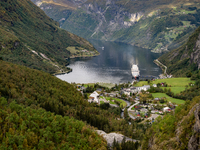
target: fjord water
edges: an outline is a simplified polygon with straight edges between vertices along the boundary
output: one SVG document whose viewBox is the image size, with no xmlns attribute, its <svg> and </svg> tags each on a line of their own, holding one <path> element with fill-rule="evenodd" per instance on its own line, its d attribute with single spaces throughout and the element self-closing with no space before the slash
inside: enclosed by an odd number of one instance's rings
<svg viewBox="0 0 200 150">
<path fill-rule="evenodd" d="M 100 55 L 95 57 L 87 58 L 82 58 L 70 59 L 70 64 L 68 67 L 72 68 L 73 71 L 71 73 L 62 75 L 57 75 L 57 77 L 61 79 L 70 83 L 72 82 L 81 83 L 94 83 L 98 82 L 111 83 L 123 83 L 132 82 L 131 69 L 132 64 L 137 64 L 139 68 L 141 76 L 146 76 L 148 75 L 157 76 L 162 73 L 161 69 L 156 65 L 152 62 L 162 54 L 157 54 L 150 52 L 150 50 L 145 49 L 122 43 L 116 42 L 99 41 L 95 40 L 89 40 L 100 53 Z"/>
</svg>

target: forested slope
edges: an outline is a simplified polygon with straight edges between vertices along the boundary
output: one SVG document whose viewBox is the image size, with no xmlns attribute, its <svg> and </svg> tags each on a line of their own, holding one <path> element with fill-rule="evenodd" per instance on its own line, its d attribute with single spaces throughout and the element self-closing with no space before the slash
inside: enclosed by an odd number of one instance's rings
<svg viewBox="0 0 200 150">
<path fill-rule="evenodd" d="M 161 149 L 182 150 L 191 149 L 195 150 L 199 149 L 200 141 L 199 142 L 200 134 L 200 123 L 199 125 L 200 119 L 199 121 L 200 115 L 200 98 L 199 96 L 192 99 L 194 100 L 191 101 L 187 101 L 184 105 L 178 106 L 175 110 L 175 111 L 170 114 L 164 116 L 163 119 L 160 116 L 155 122 L 152 126 L 146 133 L 144 137 L 144 139 L 142 143 L 142 150 L 156 150 Z"/>
<path fill-rule="evenodd" d="M 177 49 L 174 50 L 161 56 L 159 59 L 160 63 L 161 62 L 169 68 L 167 68 L 167 72 L 168 74 L 172 74 L 175 76 L 187 76 L 189 77 L 198 73 L 198 69 L 200 68 L 200 28 L 199 26 L 191 36 L 190 36 L 188 41 L 182 46 Z"/>
<path fill-rule="evenodd" d="M 73 46 L 79 48 L 86 49 L 90 51 L 94 52 L 94 54 L 99 54 L 90 43 L 84 39 L 70 33 L 60 28 L 58 23 L 54 21 L 50 18 L 40 9 L 29 0 L 1 0 L 0 3 L 0 55 L 4 60 L 23 65 L 48 72 L 53 73 L 58 71 L 62 72 L 68 69 L 64 66 L 69 63 L 65 60 L 70 57 L 71 53 L 66 48 Z"/>
<path fill-rule="evenodd" d="M 97 127 L 97 128 L 106 132 L 116 132 L 121 133 L 129 137 L 139 140 L 143 138 L 143 135 L 146 129 L 146 125 L 139 125 L 135 123 L 129 125 L 128 121 L 124 119 L 117 119 L 121 116 L 114 114 L 115 113 L 104 109 L 102 109 L 97 105 L 88 103 L 87 100 L 84 100 L 82 94 L 76 90 L 73 86 L 68 83 L 57 78 L 47 73 L 21 66 L 10 63 L 4 61 L 0 61 L 0 95 L 6 98 L 9 104 L 14 100 L 19 104 L 36 109 L 43 108 L 48 111 L 53 112 L 58 115 L 74 117 L 76 119 L 80 120 L 85 121 L 92 126 Z"/>
<path fill-rule="evenodd" d="M 33 109 L 29 107 L 25 107 L 17 104 L 14 101 L 7 105 L 7 101 L 4 97 L 0 97 L 0 120 L 1 124 L 0 129 L 0 149 L 40 149 L 47 150 L 58 149 L 56 150 L 63 149 L 82 149 L 86 150 L 95 149 L 106 149 L 107 144 L 105 140 L 94 132 L 93 129 L 81 121 L 76 120 L 72 118 L 66 117 L 68 116 L 63 117 L 59 115 L 56 115 L 50 112 L 48 112 L 41 108 L 37 109 Z"/>
</svg>

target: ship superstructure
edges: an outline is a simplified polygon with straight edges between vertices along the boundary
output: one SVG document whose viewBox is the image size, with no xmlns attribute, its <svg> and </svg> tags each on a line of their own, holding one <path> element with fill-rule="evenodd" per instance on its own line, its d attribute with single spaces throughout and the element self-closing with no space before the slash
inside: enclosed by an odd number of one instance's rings
<svg viewBox="0 0 200 150">
<path fill-rule="evenodd" d="M 138 78 L 139 80 L 140 73 L 139 69 L 137 65 L 132 65 L 131 71 L 133 79 L 134 77 L 136 81 Z"/>
</svg>

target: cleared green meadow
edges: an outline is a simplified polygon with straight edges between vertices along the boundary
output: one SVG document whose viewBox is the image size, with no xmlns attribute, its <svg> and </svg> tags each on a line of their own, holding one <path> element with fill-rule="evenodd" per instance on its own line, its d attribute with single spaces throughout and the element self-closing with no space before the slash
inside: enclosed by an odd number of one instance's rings
<svg viewBox="0 0 200 150">
<path fill-rule="evenodd" d="M 158 79 L 154 81 L 151 81 L 150 85 L 151 83 L 151 85 L 159 83 L 165 82 L 169 85 L 167 86 L 176 87 L 184 87 L 190 83 L 194 83 L 194 81 L 191 81 L 190 78 L 168 78 L 164 79 Z M 141 81 L 136 84 L 134 85 L 138 87 L 139 86 L 148 85 L 148 82 L 146 81 Z"/>
<path fill-rule="evenodd" d="M 106 100 L 110 100 L 110 105 L 111 104 L 117 104 L 111 101 L 110 99 L 120 102 L 120 107 L 123 108 L 127 106 L 125 105 L 127 105 L 125 101 L 122 100 L 117 98 L 105 97 Z"/>
<path fill-rule="evenodd" d="M 170 97 L 164 93 L 152 93 L 153 97 L 156 98 L 160 98 L 164 97 L 168 99 L 167 100 L 173 103 L 180 104 L 184 104 L 185 102 L 186 101 L 182 100 Z"/>
<path fill-rule="evenodd" d="M 175 93 L 173 94 L 178 94 L 186 89 L 185 88 L 185 87 L 160 87 L 164 90 L 166 88 L 167 90 L 171 89 L 171 92 Z"/>
</svg>

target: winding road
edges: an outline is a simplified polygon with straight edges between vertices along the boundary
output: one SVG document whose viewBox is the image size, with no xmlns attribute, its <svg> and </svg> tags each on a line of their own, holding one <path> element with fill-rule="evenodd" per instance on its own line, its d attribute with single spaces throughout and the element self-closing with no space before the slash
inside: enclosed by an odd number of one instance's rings
<svg viewBox="0 0 200 150">
<path fill-rule="evenodd" d="M 127 111 L 128 111 L 128 114 L 131 119 L 136 119 L 136 117 L 134 117 L 131 115 L 130 115 L 129 111 L 131 111 L 132 107 L 133 107 L 138 104 L 139 104 L 139 101 L 136 101 L 136 103 L 130 106 Z"/>
<path fill-rule="evenodd" d="M 166 66 L 163 64 L 157 59 L 154 61 L 158 63 L 156 64 L 160 66 L 161 65 L 165 68 L 164 73 L 165 74 L 167 75 L 166 70 L 167 72 L 167 66 Z"/>
</svg>

